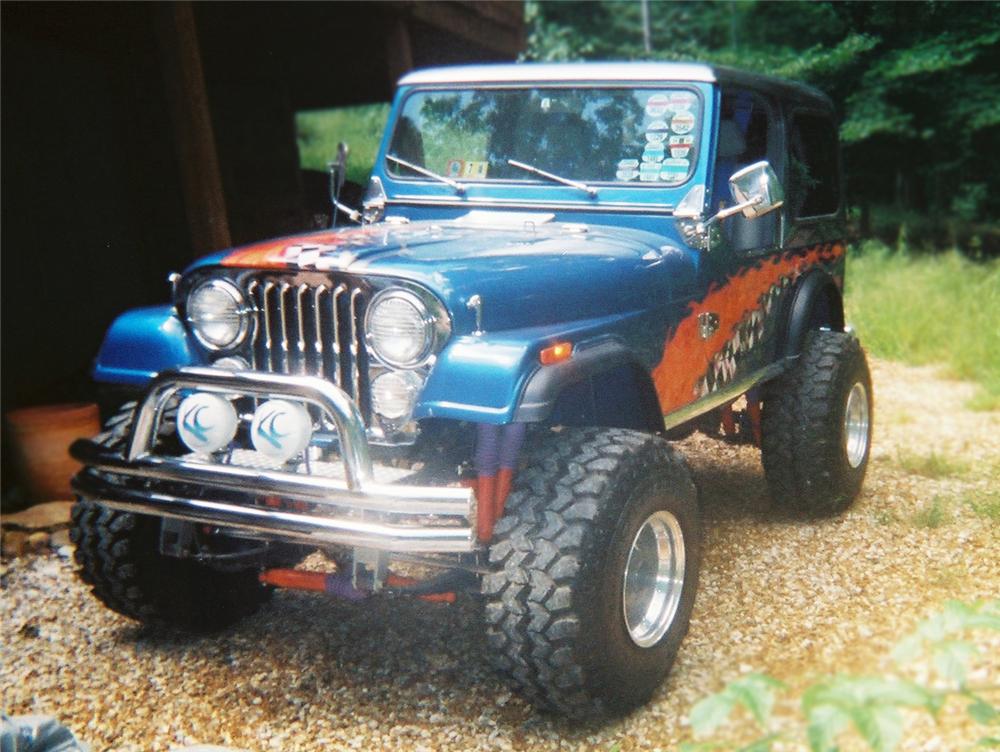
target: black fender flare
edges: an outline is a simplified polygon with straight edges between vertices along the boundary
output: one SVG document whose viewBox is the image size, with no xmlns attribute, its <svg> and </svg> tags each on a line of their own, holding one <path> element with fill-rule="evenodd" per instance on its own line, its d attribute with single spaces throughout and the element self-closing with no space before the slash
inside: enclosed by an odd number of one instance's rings
<svg viewBox="0 0 1000 752">
<path fill-rule="evenodd" d="M 530 375 L 521 391 L 514 413 L 513 422 L 543 422 L 548 418 L 565 389 L 589 377 L 596 376 L 616 368 L 631 367 L 648 377 L 648 372 L 624 344 L 615 340 L 605 340 L 574 352 L 571 358 L 560 363 L 539 367 Z M 656 405 L 656 413 L 660 422 L 657 427 L 654 420 L 649 421 L 651 430 L 662 430 L 662 417 Z"/>
<path fill-rule="evenodd" d="M 779 351 L 783 357 L 794 357 L 800 354 L 805 338 L 809 331 L 821 327 L 826 327 L 836 331 L 843 331 L 845 323 L 843 302 L 840 290 L 833 277 L 822 269 L 814 269 L 803 276 L 796 286 L 788 308 L 784 332 Z"/>
</svg>

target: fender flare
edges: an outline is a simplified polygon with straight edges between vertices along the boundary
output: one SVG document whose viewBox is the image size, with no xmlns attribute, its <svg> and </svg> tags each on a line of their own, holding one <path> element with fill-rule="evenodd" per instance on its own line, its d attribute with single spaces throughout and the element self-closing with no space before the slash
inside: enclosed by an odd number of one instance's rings
<svg viewBox="0 0 1000 752">
<path fill-rule="evenodd" d="M 843 302 L 840 290 L 833 277 L 822 269 L 813 269 L 800 280 L 796 287 L 788 309 L 783 339 L 780 346 L 780 354 L 785 357 L 794 357 L 800 354 L 805 338 L 810 330 L 824 326 L 836 331 L 842 331 L 845 324 Z"/>
<path fill-rule="evenodd" d="M 567 388 L 588 378 L 622 367 L 632 367 L 643 374 L 648 374 L 648 370 L 641 365 L 632 352 L 620 341 L 604 341 L 575 352 L 570 359 L 554 365 L 539 367 L 528 378 L 521 392 L 514 411 L 513 422 L 542 422 L 546 420 Z M 662 430 L 662 417 L 656 405 L 656 413 L 660 423 L 654 430 Z M 652 399 L 655 403 L 655 392 Z"/>
</svg>

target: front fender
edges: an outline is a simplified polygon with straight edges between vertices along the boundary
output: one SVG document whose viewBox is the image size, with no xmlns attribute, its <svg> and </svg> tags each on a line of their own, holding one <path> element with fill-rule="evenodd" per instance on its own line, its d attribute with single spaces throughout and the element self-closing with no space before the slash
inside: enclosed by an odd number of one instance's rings
<svg viewBox="0 0 1000 752">
<path fill-rule="evenodd" d="M 563 387 L 585 378 L 589 374 L 633 359 L 620 334 L 638 314 L 632 313 L 550 327 L 456 337 L 441 352 L 426 383 L 414 412 L 414 418 L 444 418 L 494 424 L 543 420 Z M 555 365 L 540 366 L 539 355 L 542 349 L 561 340 L 573 343 L 574 349 L 571 359 Z"/>
<path fill-rule="evenodd" d="M 131 310 L 120 316 L 113 322 L 107 333 L 97 356 L 92 374 L 97 382 L 133 386 L 143 386 L 158 372 L 168 369 L 200 364 L 200 360 L 172 306 L 162 305 Z"/>
</svg>

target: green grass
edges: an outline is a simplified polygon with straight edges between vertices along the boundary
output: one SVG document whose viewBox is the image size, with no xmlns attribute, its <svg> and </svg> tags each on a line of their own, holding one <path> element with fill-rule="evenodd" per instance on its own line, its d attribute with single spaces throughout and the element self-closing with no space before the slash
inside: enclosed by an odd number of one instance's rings
<svg viewBox="0 0 1000 752">
<path fill-rule="evenodd" d="M 328 163 L 336 157 L 338 142 L 346 142 L 350 148 L 347 179 L 366 186 L 379 146 L 390 108 L 388 104 L 379 103 L 324 110 L 298 112 L 296 116 L 296 132 L 301 168 L 326 171 Z"/>
<path fill-rule="evenodd" d="M 952 376 L 977 382 L 980 388 L 970 407 L 985 410 L 1000 409 L 1000 260 L 973 262 L 954 252 L 924 256 L 895 252 L 876 242 L 868 242 L 853 251 L 848 262 L 846 307 L 848 320 L 854 326 L 867 349 L 875 355 L 918 365 L 945 364 Z"/>
<path fill-rule="evenodd" d="M 929 502 L 924 504 L 912 517 L 912 521 L 915 526 L 928 529 L 937 529 L 947 524 L 951 519 L 951 514 L 946 503 L 941 497 L 936 496 Z"/>
<path fill-rule="evenodd" d="M 963 498 L 965 503 L 969 505 L 975 514 L 981 518 L 996 522 L 1000 522 L 1000 492 L 996 491 L 980 491 L 978 492 L 973 492 Z"/>
<path fill-rule="evenodd" d="M 910 473 L 933 479 L 961 476 L 967 474 L 969 470 L 968 464 L 939 453 L 932 449 L 928 454 L 923 455 L 901 450 L 898 455 L 899 465 L 905 470 Z"/>
</svg>

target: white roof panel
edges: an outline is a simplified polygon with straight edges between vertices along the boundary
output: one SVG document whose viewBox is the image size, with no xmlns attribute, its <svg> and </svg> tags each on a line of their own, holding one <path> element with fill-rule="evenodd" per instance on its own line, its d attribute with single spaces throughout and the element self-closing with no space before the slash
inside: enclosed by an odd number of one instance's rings
<svg viewBox="0 0 1000 752">
<path fill-rule="evenodd" d="M 709 65 L 693 63 L 653 62 L 604 62 L 600 63 L 542 63 L 471 65 L 432 68 L 410 72 L 399 80 L 399 85 L 427 85 L 450 84 L 546 82 L 600 82 L 627 81 L 631 82 L 692 81 L 711 83 L 717 81 L 715 73 Z"/>
</svg>

